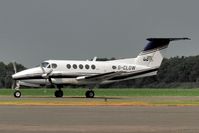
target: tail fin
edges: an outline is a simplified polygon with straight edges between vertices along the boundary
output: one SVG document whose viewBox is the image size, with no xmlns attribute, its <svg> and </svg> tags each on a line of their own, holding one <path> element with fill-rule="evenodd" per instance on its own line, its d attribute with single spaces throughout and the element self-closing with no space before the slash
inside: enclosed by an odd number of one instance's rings
<svg viewBox="0 0 199 133">
<path fill-rule="evenodd" d="M 163 59 L 163 57 L 162 53 L 161 53 L 163 49 L 166 49 L 171 41 L 184 40 L 191 40 L 188 38 L 149 38 L 147 39 L 149 42 L 140 54 L 136 57 L 135 61 L 137 65 L 141 65 L 151 67 L 160 67 L 161 63 Z"/>
</svg>

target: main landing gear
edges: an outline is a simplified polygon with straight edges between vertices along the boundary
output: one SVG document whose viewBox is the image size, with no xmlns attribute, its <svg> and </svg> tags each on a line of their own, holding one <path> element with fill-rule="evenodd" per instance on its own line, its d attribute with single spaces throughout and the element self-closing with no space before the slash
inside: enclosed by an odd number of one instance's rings
<svg viewBox="0 0 199 133">
<path fill-rule="evenodd" d="M 54 94 L 55 96 L 55 97 L 59 98 L 63 97 L 64 94 L 62 90 L 61 89 L 60 87 L 58 91 L 57 89 Z"/>
<path fill-rule="evenodd" d="M 94 90 L 93 92 L 90 88 L 89 90 L 87 90 L 85 94 L 86 98 L 94 98 L 95 95 Z"/>
<path fill-rule="evenodd" d="M 89 89 L 90 90 L 86 91 L 85 95 L 87 99 L 88 98 L 94 98 L 95 94 L 94 91 Z M 55 91 L 54 96 L 55 94 L 55 97 L 59 98 L 63 97 L 64 94 L 62 90 L 61 89 L 60 87 L 59 89 Z"/>
</svg>

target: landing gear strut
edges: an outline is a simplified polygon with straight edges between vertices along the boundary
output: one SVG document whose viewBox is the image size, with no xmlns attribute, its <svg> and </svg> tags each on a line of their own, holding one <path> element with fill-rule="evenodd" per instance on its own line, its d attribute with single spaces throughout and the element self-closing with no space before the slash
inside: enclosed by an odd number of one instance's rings
<svg viewBox="0 0 199 133">
<path fill-rule="evenodd" d="M 88 90 L 88 92 L 87 90 L 85 94 L 86 98 L 94 98 L 95 94 L 94 91 L 90 90 Z"/>
</svg>

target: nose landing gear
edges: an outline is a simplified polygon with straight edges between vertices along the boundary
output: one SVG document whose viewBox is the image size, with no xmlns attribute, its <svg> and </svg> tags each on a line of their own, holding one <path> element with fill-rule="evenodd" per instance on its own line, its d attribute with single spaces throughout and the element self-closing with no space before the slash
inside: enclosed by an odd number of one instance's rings
<svg viewBox="0 0 199 133">
<path fill-rule="evenodd" d="M 14 97 L 16 98 L 20 98 L 21 96 L 21 92 L 18 90 L 17 89 L 14 93 Z"/>
<path fill-rule="evenodd" d="M 21 96 L 22 95 L 20 89 L 19 91 L 20 86 L 19 82 L 16 82 L 16 86 L 14 87 L 15 91 L 13 95 L 14 95 L 15 98 L 20 98 Z"/>
</svg>

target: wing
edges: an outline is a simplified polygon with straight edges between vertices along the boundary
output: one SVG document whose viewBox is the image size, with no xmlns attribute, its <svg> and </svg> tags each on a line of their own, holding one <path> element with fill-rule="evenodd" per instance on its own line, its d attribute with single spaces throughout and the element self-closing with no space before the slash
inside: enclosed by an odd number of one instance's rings
<svg viewBox="0 0 199 133">
<path fill-rule="evenodd" d="M 99 82 L 113 78 L 122 74 L 122 73 L 126 73 L 121 71 L 120 71 L 118 72 L 111 72 L 99 74 L 90 76 L 81 76 L 76 78 L 77 80 L 82 81 L 99 81 Z"/>
</svg>

